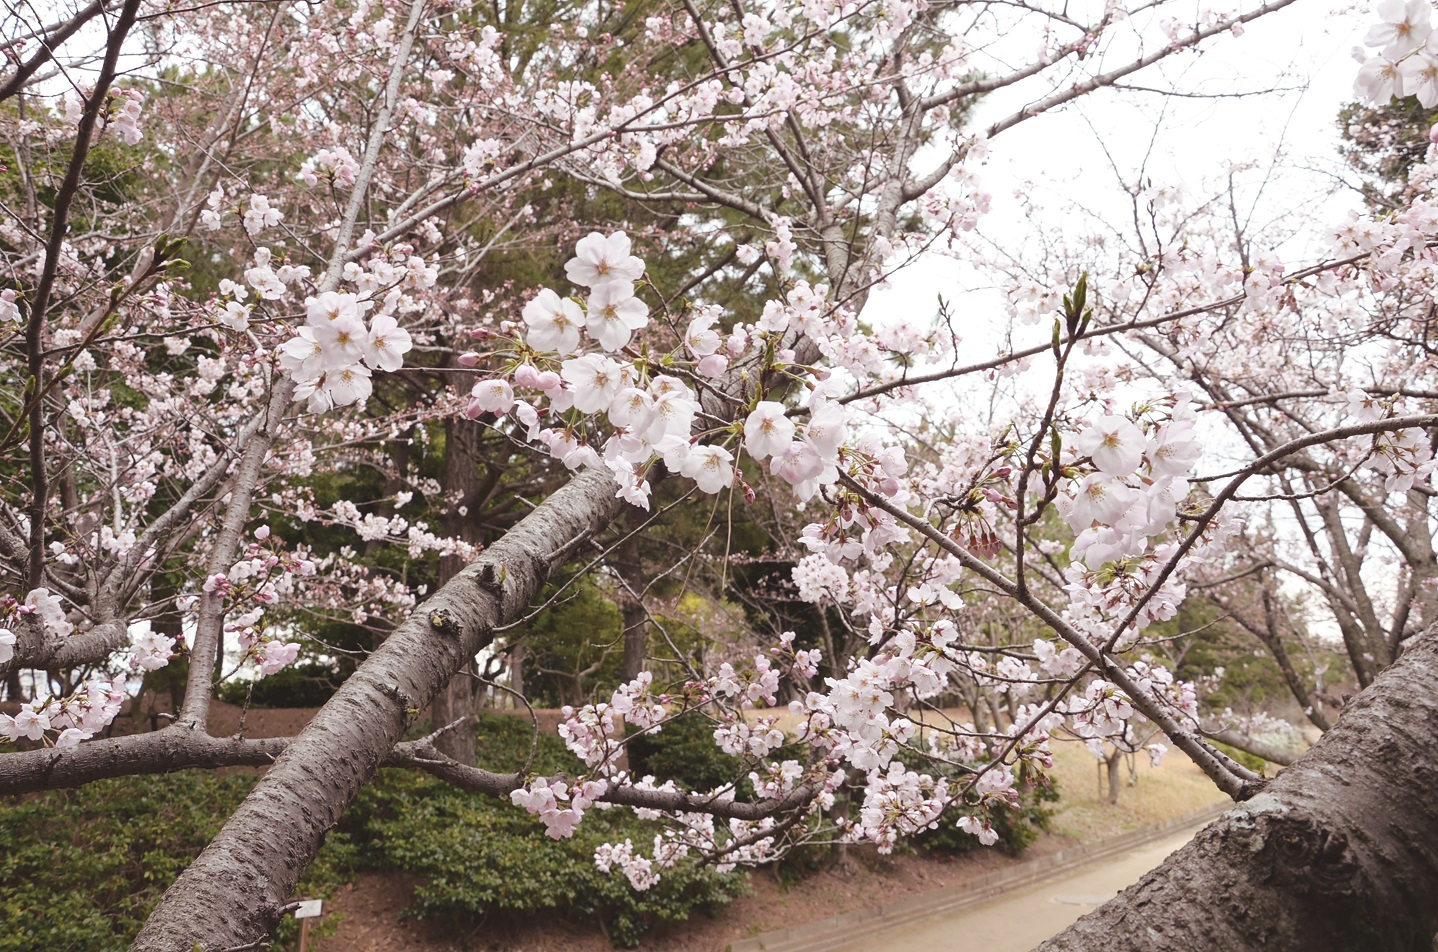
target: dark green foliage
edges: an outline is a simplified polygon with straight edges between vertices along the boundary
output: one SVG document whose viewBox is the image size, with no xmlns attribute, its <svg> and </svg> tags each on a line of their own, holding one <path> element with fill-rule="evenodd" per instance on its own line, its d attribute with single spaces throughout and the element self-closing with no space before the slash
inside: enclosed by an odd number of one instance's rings
<svg viewBox="0 0 1438 952">
<path fill-rule="evenodd" d="M 632 947 L 653 924 L 684 921 L 696 910 L 710 912 L 744 891 L 744 878 L 686 864 L 663 872 L 659 885 L 645 893 L 635 892 L 620 873 L 601 873 L 593 863 L 594 850 L 602 843 L 629 840 L 647 850 L 657 829 L 621 809 L 589 811 L 572 839 L 553 841 L 538 818 L 497 799 L 465 793 L 427 776 L 388 770 L 361 794 L 346 825 L 360 846 L 365 864 L 381 869 L 400 870 L 422 876 L 408 912 L 418 917 L 449 917 L 463 921 L 500 913 L 514 915 L 557 914 L 598 922 L 617 944 Z M 478 739 L 484 762 L 510 770 L 528 759 L 531 741 L 529 723 L 518 717 L 481 718 Z M 554 737 L 542 737 L 533 770 L 577 769 L 577 765 Z"/>
<path fill-rule="evenodd" d="M 551 732 L 541 731 L 536 739 L 534 724 L 530 718 L 521 713 L 515 715 L 481 714 L 476 717 L 476 741 L 477 761 L 488 769 L 505 772 L 526 770 L 532 774 L 553 775 L 559 773 L 575 776 L 584 769 L 582 762 L 568 751 L 561 740 Z M 420 737 L 429 730 L 422 726 L 417 733 Z"/>
<path fill-rule="evenodd" d="M 126 949 L 160 895 L 218 831 L 255 782 L 254 776 L 184 773 L 153 777 L 132 777 L 100 781 L 76 790 L 0 800 L 0 952 L 102 952 Z M 355 853 L 343 836 L 333 834 L 301 884 L 299 895 L 325 897 L 334 886 L 346 880 Z M 295 929 L 292 919 L 281 930 L 282 940 Z"/>
<path fill-rule="evenodd" d="M 1016 788 L 1020 794 L 1018 810 L 998 804 L 982 811 L 975 805 L 953 805 L 941 816 L 936 827 L 914 837 L 914 843 L 920 848 L 932 853 L 955 855 L 970 851 L 981 845 L 975 836 L 957 827 L 958 820 L 965 815 L 985 815 L 999 836 L 998 846 L 1012 853 L 1019 853 L 1034 842 L 1054 811 L 1047 804 L 1058 802 L 1059 794 L 1056 782 L 1036 783 L 1027 769 L 1019 768 Z M 953 783 L 959 774 L 944 763 L 931 763 L 916 754 L 904 752 L 897 758 L 911 769 L 935 776 L 948 776 Z"/>
<path fill-rule="evenodd" d="M 726 754 L 718 748 L 713 737 L 714 724 L 697 712 L 692 712 L 666 724 L 659 733 L 632 737 L 628 743 L 629 765 L 635 776 L 653 775 L 660 781 L 673 780 L 690 790 L 707 791 L 723 785 L 740 781 L 746 774 L 739 758 Z"/>
<path fill-rule="evenodd" d="M 1424 158 L 1429 144 L 1429 131 L 1438 118 L 1438 112 L 1423 107 L 1413 95 L 1379 106 L 1373 106 L 1362 103 L 1350 103 L 1340 111 L 1338 119 L 1339 131 L 1343 140 L 1342 155 L 1349 165 L 1369 179 L 1362 187 L 1365 199 L 1379 210 L 1398 207 L 1411 168 Z"/>
<path fill-rule="evenodd" d="M 238 705 L 248 703 L 255 708 L 316 708 L 325 704 L 343 682 L 347 673 L 302 657 L 299 662 L 276 673 L 253 681 L 230 680 L 221 686 L 218 693 L 221 700 Z"/>
<path fill-rule="evenodd" d="M 544 706 L 578 705 L 588 702 L 596 692 L 612 691 L 619 685 L 622 660 L 622 618 L 618 608 L 587 575 L 565 587 L 572 579 L 567 575 L 556 578 L 542 593 L 541 600 L 547 600 L 564 588 L 552 607 L 517 629 L 513 639 L 523 637 L 528 647 L 525 676 L 526 695 L 533 704 Z"/>
</svg>

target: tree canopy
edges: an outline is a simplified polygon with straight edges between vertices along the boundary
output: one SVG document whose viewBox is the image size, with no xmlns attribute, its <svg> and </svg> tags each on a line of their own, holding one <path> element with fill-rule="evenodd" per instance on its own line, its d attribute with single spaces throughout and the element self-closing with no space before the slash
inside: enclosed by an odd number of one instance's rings
<svg viewBox="0 0 1438 952">
<path fill-rule="evenodd" d="M 0 793 L 27 793 L 137 774 L 239 765 L 269 768 L 152 911 L 135 949 L 253 948 L 272 932 L 325 839 L 382 765 L 417 772 L 528 812 L 550 838 L 569 840 L 600 810 L 630 810 L 664 825 L 652 844 L 609 838 L 594 848 L 595 869 L 641 893 L 694 868 L 763 864 L 811 842 L 894 844 L 942 825 L 993 844 L 996 810 L 1019 809 L 1043 783 L 1055 743 L 1190 757 L 1239 807 L 1147 887 L 1171 936 L 1206 918 L 1213 948 L 1425 948 L 1438 926 L 1431 704 L 1438 571 L 1434 535 L 1434 153 L 1375 113 L 1350 112 L 1351 140 L 1387 185 L 1339 226 L 1284 216 L 1265 229 L 1238 215 L 1236 190 L 1196 197 L 1136 173 L 1123 179 L 1132 217 L 1053 237 L 1038 254 L 1003 254 L 985 236 L 986 164 L 1011 129 L 1087 96 L 1156 78 L 1164 62 L 1229 43 L 1294 0 L 1195 14 L 1174 4 L 838 3 L 226 3 L 99 0 L 50 13 L 6 12 L 0 150 L 0 673 L 6 682 Z M 1427 4 L 1384 0 L 1356 86 L 1374 106 L 1408 93 L 1423 110 L 1438 102 Z M 476 688 L 564 705 L 558 731 L 577 767 L 485 763 L 471 731 Z M 212 698 L 241 681 L 322 673 L 328 700 L 294 738 L 222 737 L 211 728 Z M 997 290 L 992 313 L 942 300 L 932 313 L 892 313 L 875 293 L 922 255 L 948 256 Z M 683 781 L 629 770 L 664 735 L 710 738 L 721 757 Z M 1275 695 L 1326 735 L 1310 753 L 1276 749 Z M 1086 926 L 1057 941 L 1085 949 L 1124 941 L 1113 927 Z M 1297 761 L 1272 782 L 1230 751 Z M 1208 880 L 1231 916 L 1174 893 Z M 1260 672 L 1220 661 L 1257 645 L 1271 659 Z M 1322 236 L 1308 260 L 1284 261 L 1298 232 Z M 1142 900 L 1125 896 L 1093 922 L 1122 922 Z M 1386 797 L 1402 822 L 1384 826 L 1369 811 Z M 138 733 L 114 730 L 127 703 Z"/>
</svg>

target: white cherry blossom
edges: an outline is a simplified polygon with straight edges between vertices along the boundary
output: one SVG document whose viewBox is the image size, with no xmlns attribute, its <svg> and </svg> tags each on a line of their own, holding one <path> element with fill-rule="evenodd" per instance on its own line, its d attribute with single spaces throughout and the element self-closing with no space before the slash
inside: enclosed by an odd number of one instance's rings
<svg viewBox="0 0 1438 952">
<path fill-rule="evenodd" d="M 619 391 L 627 383 L 623 366 L 608 356 L 596 354 L 587 354 L 580 357 L 565 360 L 561 366 L 561 377 L 569 386 L 573 394 L 574 407 L 584 413 L 607 411 Z"/>
<path fill-rule="evenodd" d="M 579 327 L 584 323 L 584 316 L 577 302 L 567 298 L 562 298 L 555 292 L 546 288 L 524 307 L 522 317 L 528 328 L 525 341 L 536 350 L 557 353 L 562 356 L 572 354 L 579 345 L 580 337 Z"/>
<path fill-rule="evenodd" d="M 1079 434 L 1073 444 L 1077 451 L 1091 458 L 1095 466 L 1102 472 L 1110 476 L 1123 477 L 1133 474 L 1142 462 L 1145 440 L 1142 430 L 1136 425 L 1122 417 L 1107 415 Z"/>
<path fill-rule="evenodd" d="M 642 278 L 644 271 L 643 261 L 631 253 L 631 242 L 625 233 L 621 231 L 606 236 L 594 231 L 576 243 L 576 256 L 566 263 L 566 277 L 575 284 L 593 288 L 605 282 L 614 281 L 634 283 Z"/>
<path fill-rule="evenodd" d="M 408 331 L 401 327 L 392 315 L 381 314 L 372 319 L 364 356 L 367 363 L 375 369 L 390 372 L 396 371 L 403 366 L 403 357 L 413 346 L 412 339 Z"/>
<path fill-rule="evenodd" d="M 702 492 L 713 494 L 718 492 L 732 484 L 734 473 L 732 463 L 733 457 L 731 453 L 722 447 L 710 445 L 703 445 L 692 448 L 681 467 L 681 475 L 693 479 Z"/>
<path fill-rule="evenodd" d="M 607 281 L 596 286 L 588 298 L 587 305 L 586 327 L 589 333 L 604 350 L 611 352 L 620 350 L 629 343 L 633 331 L 643 328 L 648 323 L 648 308 L 635 296 L 633 284 L 620 281 Z"/>
<path fill-rule="evenodd" d="M 744 426 L 744 447 L 753 457 L 760 460 L 786 452 L 793 441 L 796 425 L 786 417 L 784 405 L 773 401 L 761 401 L 747 417 Z"/>
</svg>

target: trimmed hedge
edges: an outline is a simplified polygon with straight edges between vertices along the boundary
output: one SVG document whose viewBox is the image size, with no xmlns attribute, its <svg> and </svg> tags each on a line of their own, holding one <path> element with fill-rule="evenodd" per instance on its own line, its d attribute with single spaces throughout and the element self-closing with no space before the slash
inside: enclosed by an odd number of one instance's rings
<svg viewBox="0 0 1438 952">
<path fill-rule="evenodd" d="M 428 776 L 387 769 L 361 795 L 344 827 L 357 844 L 364 864 L 378 870 L 401 870 L 422 877 L 406 914 L 421 918 L 442 917 L 468 922 L 496 913 L 516 917 L 554 914 L 595 921 L 616 944 L 632 948 L 656 924 L 686 921 L 696 910 L 709 914 L 746 890 L 745 877 L 687 863 L 662 872 L 659 884 L 645 893 L 635 892 L 620 873 L 602 873 L 594 866 L 594 851 L 601 843 L 628 840 L 647 850 L 660 828 L 625 809 L 590 810 L 570 840 L 549 839 L 540 820 L 504 801 L 466 793 Z M 524 718 L 489 716 L 478 719 L 477 736 L 481 762 L 503 770 L 520 769 L 529 757 L 533 731 Z M 532 772 L 577 774 L 581 766 L 554 736 L 540 736 Z"/>
<path fill-rule="evenodd" d="M 254 776 L 187 773 L 99 781 L 77 789 L 0 800 L 0 937 L 0 952 L 124 952 L 165 889 L 207 844 L 255 783 Z M 325 896 L 348 878 L 356 854 L 343 836 L 332 836 L 301 884 L 301 895 Z M 296 930 L 290 919 L 281 928 L 282 940 Z"/>
</svg>

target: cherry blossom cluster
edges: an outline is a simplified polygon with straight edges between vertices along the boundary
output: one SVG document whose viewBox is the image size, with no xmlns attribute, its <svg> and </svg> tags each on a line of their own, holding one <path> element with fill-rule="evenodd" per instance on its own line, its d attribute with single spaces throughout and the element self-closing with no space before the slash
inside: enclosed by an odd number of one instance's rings
<svg viewBox="0 0 1438 952">
<path fill-rule="evenodd" d="M 1149 538 L 1170 526 L 1189 491 L 1187 478 L 1202 452 L 1188 393 L 1181 392 L 1172 396 L 1169 419 L 1152 425 L 1149 435 L 1137 424 L 1121 416 L 1105 415 L 1081 431 L 1074 441 L 1074 450 L 1089 460 L 1093 471 L 1072 483 L 1072 492 L 1059 495 L 1057 502 L 1061 514 L 1077 536 L 1070 553 L 1092 570 L 1144 552 Z"/>
<path fill-rule="evenodd" d="M 1438 42 L 1431 24 L 1432 8 L 1428 0 L 1383 0 L 1376 6 L 1380 21 L 1370 28 L 1364 39 L 1365 46 L 1380 50 L 1376 55 L 1367 56 L 1355 51 L 1362 65 L 1355 80 L 1355 90 L 1360 97 L 1376 104 L 1383 104 L 1396 97 L 1415 96 L 1423 106 L 1430 108 L 1438 104 Z"/>
<path fill-rule="evenodd" d="M 595 864 L 602 872 L 621 871 L 636 890 L 647 890 L 659 882 L 663 871 L 693 853 L 701 854 L 722 873 L 741 865 L 750 866 L 772 861 L 782 855 L 787 846 L 804 840 L 825 827 L 817 818 L 834 806 L 836 790 L 843 784 L 844 771 L 808 771 L 796 761 L 786 760 L 779 764 L 766 763 L 764 775 L 751 771 L 749 781 L 759 797 L 777 798 L 792 794 L 801 782 L 808 781 L 816 788 L 803 816 L 784 830 L 772 816 L 755 821 L 732 819 L 722 826 L 708 813 L 682 812 L 666 815 L 654 810 L 635 808 L 635 813 L 642 819 L 666 821 L 667 826 L 653 841 L 652 849 L 646 853 L 627 839 L 622 843 L 605 843 L 596 849 Z M 630 782 L 637 790 L 673 790 L 672 781 L 656 786 L 650 777 Z M 707 792 L 706 798 L 725 803 L 733 798 L 732 787 Z"/>
<path fill-rule="evenodd" d="M 6 622 L 6 631 L 12 635 L 7 645 L 14 645 L 14 635 L 8 630 L 27 617 L 32 618 L 41 625 L 49 636 L 56 639 L 67 638 L 74 630 L 74 624 L 69 620 L 62 598 L 43 586 L 32 590 L 20 601 L 8 595 L 0 599 L 0 618 Z M 0 661 L 9 660 L 7 656 Z"/>
<path fill-rule="evenodd" d="M 1418 480 L 1430 481 L 1438 463 L 1434 461 L 1433 449 L 1425 433 L 1416 427 L 1377 433 L 1372 439 L 1371 453 L 1362 466 L 1384 476 L 1384 489 L 1388 492 L 1407 493 Z M 1403 415 L 1407 410 L 1407 400 L 1398 394 L 1388 398 L 1380 398 L 1355 388 L 1346 394 L 1346 409 L 1353 420 L 1360 423 L 1375 422 L 1388 417 Z"/>
<path fill-rule="evenodd" d="M 317 185 L 322 177 L 333 186 L 351 188 L 356 182 L 360 167 L 358 162 L 347 148 L 340 146 L 332 149 L 321 149 L 302 164 L 297 176 L 301 182 L 312 187 Z"/>
<path fill-rule="evenodd" d="M 775 764 L 765 759 L 787 742 L 774 717 L 762 717 L 752 722 L 743 716 L 743 711 L 775 703 L 781 674 L 763 654 L 737 667 L 728 662 L 702 684 L 690 683 L 682 695 L 654 693 L 652 675 L 647 672 L 615 691 L 608 702 L 564 708 L 559 733 L 566 744 L 591 769 L 571 785 L 537 777 L 510 795 L 513 802 L 541 818 L 550 837 L 570 837 L 587 808 L 608 805 L 595 799 L 614 782 L 645 790 L 674 790 L 672 783 L 656 786 L 652 777 L 634 779 L 618 767 L 626 725 L 646 734 L 659 731 L 667 720 L 691 714 L 696 707 L 714 705 L 721 717 L 713 737 L 719 748 L 756 765 L 762 771 L 749 774 L 750 783 L 761 797 L 784 797 L 806 781 L 821 789 L 809 807 L 818 811 L 833 803 L 833 792 L 844 776 L 842 771 L 831 771 L 822 763 L 807 768 L 792 759 Z M 656 838 L 652 854 L 637 850 L 632 842 L 603 845 L 595 856 L 601 870 L 620 869 L 639 890 L 656 884 L 661 872 L 695 850 L 723 857 L 723 867 L 767 861 L 781 849 L 778 835 L 763 835 L 775 826 L 772 818 L 755 821 L 732 820 L 722 832 L 709 814 L 684 813 L 668 816 L 651 809 L 635 808 L 642 818 L 668 820 L 672 826 Z M 720 801 L 734 798 L 734 787 L 730 785 L 705 794 Z M 793 655 L 791 632 L 774 650 L 775 655 Z M 804 835 L 808 829 L 802 826 L 793 835 Z"/>
<path fill-rule="evenodd" d="M 19 740 L 42 741 L 56 747 L 69 747 L 88 739 L 108 725 L 118 713 L 126 696 L 126 679 L 124 675 L 109 677 L 94 675 L 63 697 L 43 697 L 24 704 L 15 715 L 0 714 L 0 736 L 12 743 Z M 38 625 L 48 639 L 64 640 L 75 631 L 75 625 L 69 620 L 61 598 L 45 588 L 31 590 L 22 601 L 9 596 L 0 598 L 0 666 L 13 661 L 18 638 L 14 630 L 24 624 Z M 153 636 L 147 631 L 133 637 L 131 655 L 127 667 L 146 670 L 153 670 L 168 664 L 174 640 Z"/>
<path fill-rule="evenodd" d="M 535 778 L 528 786 L 511 792 L 512 803 L 539 817 L 545 825 L 547 835 L 555 839 L 564 839 L 572 836 L 585 811 L 594 805 L 594 800 L 608 788 L 607 782 L 602 780 L 581 782 L 572 787 L 561 781 L 551 784 L 547 778 Z"/>
<path fill-rule="evenodd" d="M 373 391 L 372 370 L 394 371 L 403 365 L 403 355 L 413 346 L 410 337 L 391 314 L 379 313 L 366 325 L 364 315 L 374 307 L 374 300 L 349 292 L 327 291 L 306 300 L 306 324 L 281 348 L 280 365 L 297 380 L 296 399 L 308 400 L 309 409 L 316 412 L 365 401 Z"/>
<path fill-rule="evenodd" d="M 0 736 L 12 743 L 22 739 L 45 742 L 56 748 L 73 747 L 104 729 L 118 714 L 127 695 L 123 677 L 112 680 L 96 677 L 84 683 L 65 698 L 41 698 L 22 704 L 16 715 L 0 714 Z"/>
<path fill-rule="evenodd" d="M 935 827 L 951 801 L 947 780 L 908 770 L 903 763 L 895 761 L 889 764 L 886 770 L 875 766 L 868 771 L 858 822 L 849 834 L 851 839 L 861 839 L 875 843 L 881 853 L 890 853 L 900 839 Z"/>
<path fill-rule="evenodd" d="M 647 508 L 651 488 L 646 474 L 655 459 L 662 459 L 668 472 L 692 479 L 701 491 L 712 494 L 736 485 L 736 451 L 741 449 L 789 485 L 802 501 L 838 480 L 842 451 L 849 436 L 848 411 L 829 398 L 830 388 L 814 385 L 808 392 L 807 419 L 800 425 L 778 401 L 757 399 L 742 422 L 742 440 L 726 443 L 696 443 L 694 431 L 704 411 L 689 381 L 658 369 L 688 366 L 692 382 L 726 375 L 733 359 L 762 359 L 761 374 L 794 362 L 794 334 L 839 336 L 823 292 L 800 281 L 782 300 L 767 304 L 762 318 L 752 326 L 736 325 L 725 338 L 715 328 L 718 316 L 714 308 L 698 307 L 670 360 L 623 360 L 633 335 L 650 325 L 649 309 L 636 297 L 633 283 L 643 276 L 643 261 L 632 255 L 630 239 L 621 231 L 606 237 L 596 232 L 579 241 L 565 271 L 570 280 L 591 290 L 584 304 L 545 288 L 523 308 L 523 336 L 510 342 L 513 351 L 495 351 L 493 359 L 510 361 L 511 372 L 474 383 L 466 412 L 470 417 L 513 414 L 528 439 L 540 442 L 570 470 L 605 465 L 615 476 L 622 499 Z M 891 475 L 904 471 L 902 449 L 884 446 L 872 435 L 856 453 L 878 455 Z M 571 357 L 585 339 L 600 349 Z M 474 352 L 460 362 L 477 367 L 485 356 Z M 599 444 L 600 424 L 607 424 L 611 434 Z"/>
<path fill-rule="evenodd" d="M 280 549 L 268 526 L 262 524 L 253 531 L 253 540 L 226 572 L 208 576 L 202 587 L 204 592 L 229 603 L 224 631 L 233 634 L 243 653 L 242 659 L 254 662 L 261 676 L 274 674 L 296 661 L 301 646 L 298 642 L 286 641 L 283 634 L 261 624 L 268 607 L 293 590 L 298 580 L 312 576 L 316 573 L 314 560 L 295 556 Z M 197 596 L 186 596 L 179 606 L 184 610 L 192 609 L 198 601 Z"/>
<path fill-rule="evenodd" d="M 127 87 L 122 89 L 112 88 L 98 118 L 98 128 L 112 131 L 127 145 L 137 145 L 143 138 L 140 122 L 146 97 L 141 90 L 133 87 Z M 65 97 L 63 101 L 64 117 L 69 123 L 78 123 L 87 103 L 77 94 Z M 93 93 L 86 93 L 86 99 Z"/>
</svg>

